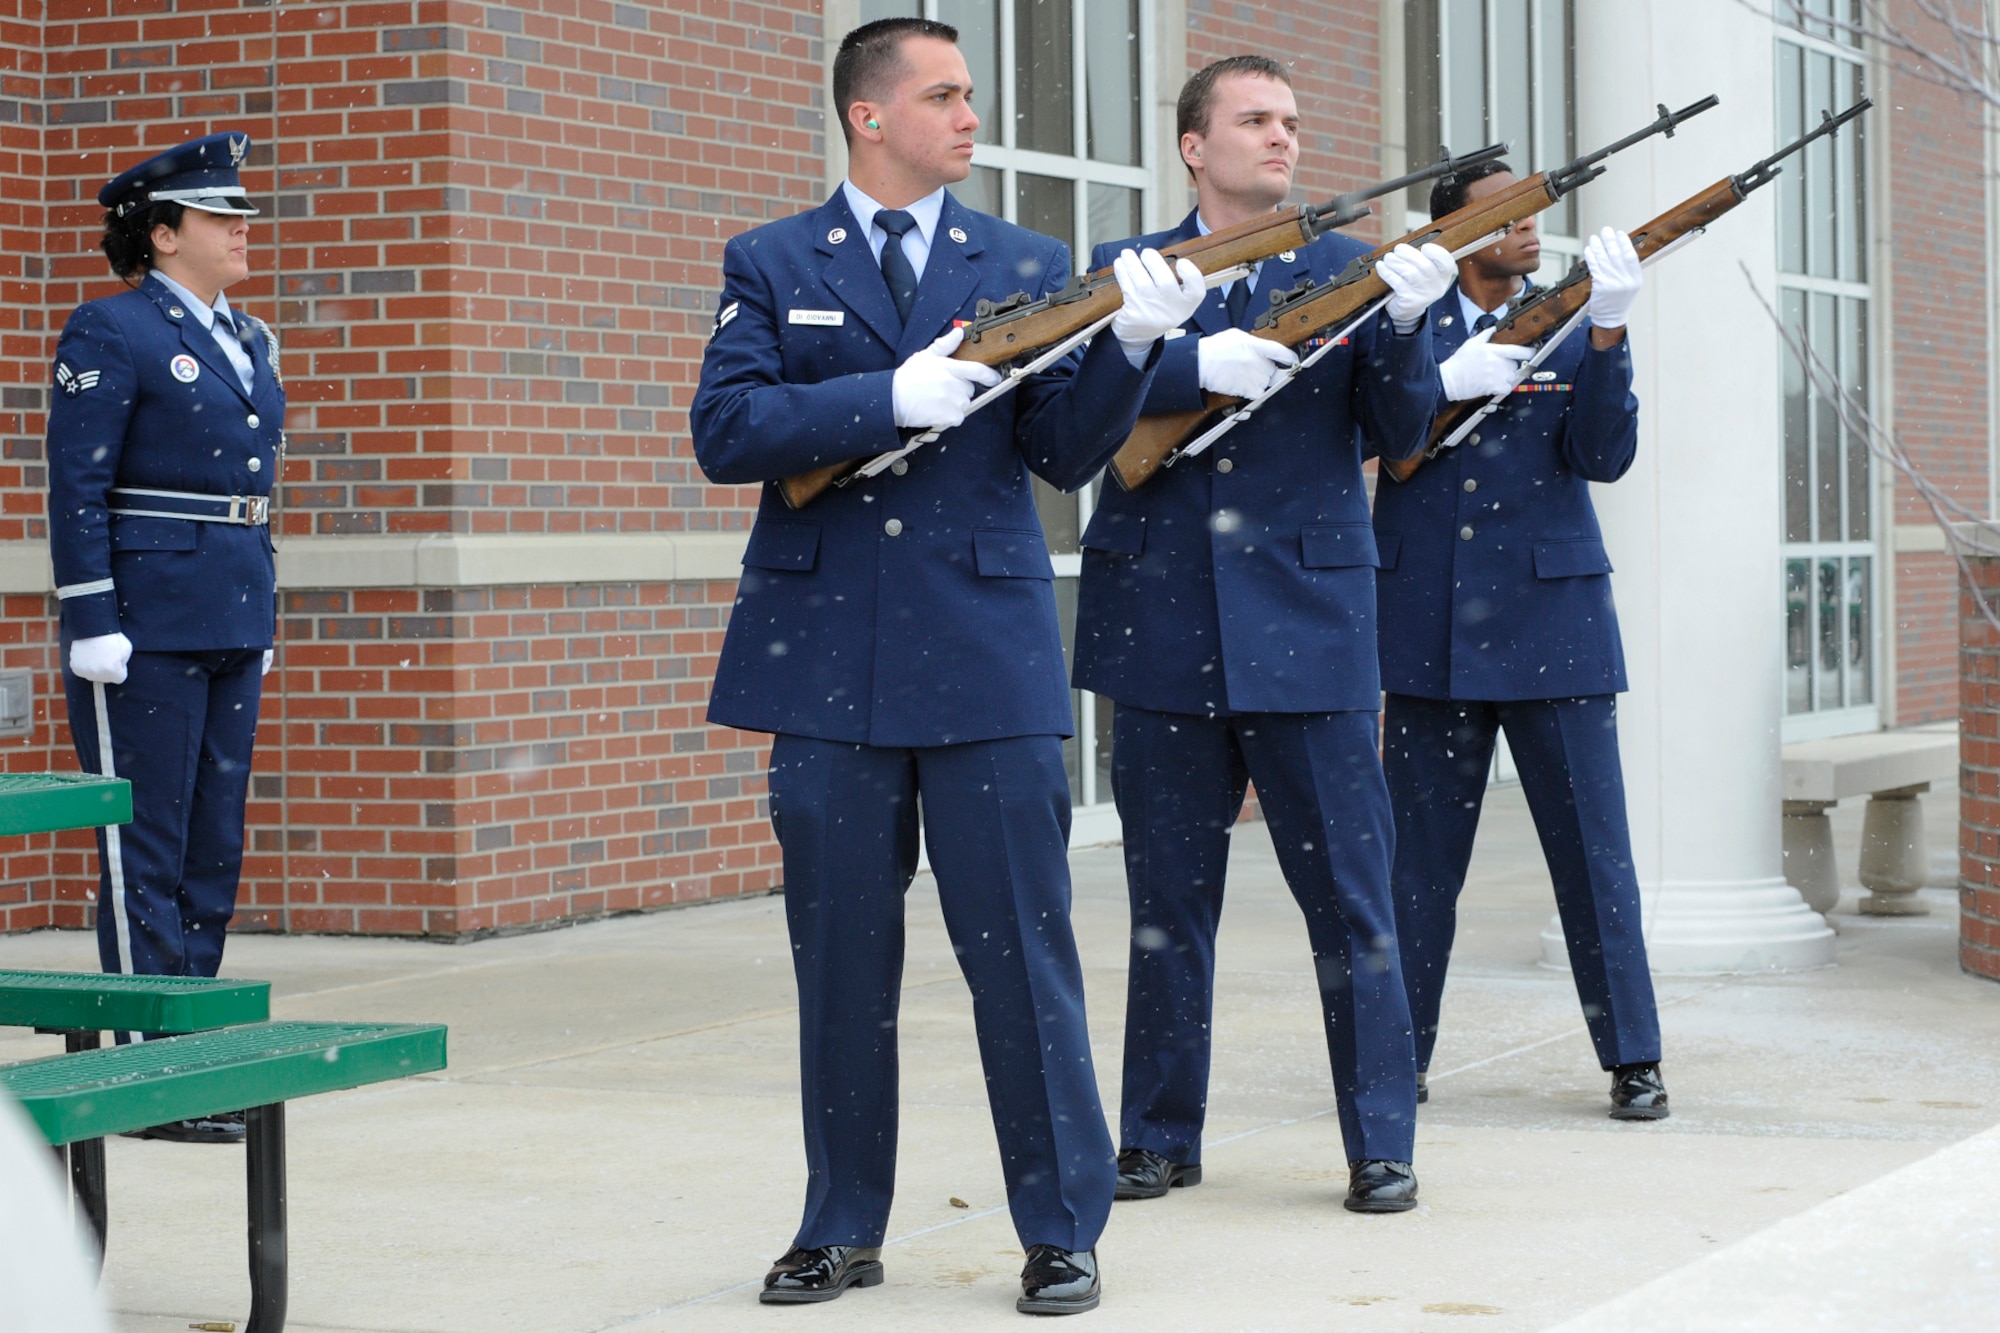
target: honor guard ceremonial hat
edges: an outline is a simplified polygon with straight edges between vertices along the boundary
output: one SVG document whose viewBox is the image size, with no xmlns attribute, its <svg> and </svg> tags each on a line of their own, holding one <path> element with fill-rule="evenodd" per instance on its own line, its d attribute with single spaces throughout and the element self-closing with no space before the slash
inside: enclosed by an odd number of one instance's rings
<svg viewBox="0 0 2000 1333">
<path fill-rule="evenodd" d="M 120 216 L 155 202 L 172 202 L 213 214 L 256 215 L 260 211 L 251 204 L 237 174 L 252 144 L 248 134 L 225 132 L 200 137 L 137 164 L 107 183 L 98 193 L 98 203 Z"/>
</svg>

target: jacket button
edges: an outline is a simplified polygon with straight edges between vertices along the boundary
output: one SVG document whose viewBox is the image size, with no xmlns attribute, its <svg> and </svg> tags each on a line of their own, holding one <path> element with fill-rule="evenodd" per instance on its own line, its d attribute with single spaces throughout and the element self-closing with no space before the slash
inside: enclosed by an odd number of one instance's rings
<svg viewBox="0 0 2000 1333">
<path fill-rule="evenodd" d="M 247 417 L 246 423 L 249 428 L 254 429 L 258 428 L 261 423 L 260 418 L 257 414 L 253 413 Z"/>
<path fill-rule="evenodd" d="M 1218 459 L 1215 465 L 1215 470 L 1220 473 L 1228 473 L 1233 471 L 1234 464 L 1232 460 L 1226 457 Z"/>
<path fill-rule="evenodd" d="M 1476 479 L 1468 478 L 1464 480 L 1462 488 L 1466 493 L 1476 492 L 1478 488 L 1478 483 Z"/>
<path fill-rule="evenodd" d="M 890 463 L 890 471 L 895 475 L 900 476 L 906 474 L 909 466 L 906 460 L 899 460 Z"/>
<path fill-rule="evenodd" d="M 890 518 L 884 525 L 884 530 L 887 535 L 893 537 L 900 535 L 903 529 L 903 525 L 899 519 Z"/>
<path fill-rule="evenodd" d="M 1481 436 L 1478 432 L 1474 432 L 1469 435 L 1467 442 L 1471 445 L 1477 447 L 1481 442 Z"/>
<path fill-rule="evenodd" d="M 247 468 L 250 472 L 255 473 L 260 471 L 262 466 L 260 457 L 252 456 L 247 461 Z"/>
<path fill-rule="evenodd" d="M 1460 528 L 1459 535 L 1462 540 L 1471 540 L 1474 535 L 1474 529 L 1469 525 Z"/>
</svg>

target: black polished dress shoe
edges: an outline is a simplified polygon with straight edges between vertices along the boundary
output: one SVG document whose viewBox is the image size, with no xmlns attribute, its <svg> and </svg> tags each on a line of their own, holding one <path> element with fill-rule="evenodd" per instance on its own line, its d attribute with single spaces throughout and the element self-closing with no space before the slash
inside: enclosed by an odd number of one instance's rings
<svg viewBox="0 0 2000 1333">
<path fill-rule="evenodd" d="M 1017 1301 L 1017 1310 L 1024 1313 L 1061 1315 L 1094 1310 L 1100 1302 L 1101 1289 L 1094 1251 L 1074 1252 L 1051 1245 L 1039 1244 L 1030 1247 L 1021 1278 L 1023 1293 Z"/>
<path fill-rule="evenodd" d="M 1427 1073 L 1419 1072 L 1416 1077 L 1416 1100 L 1418 1104 L 1426 1104 L 1428 1099 Z"/>
<path fill-rule="evenodd" d="M 1656 1063 L 1621 1065 L 1614 1068 L 1611 1095 L 1613 1107 L 1609 1118 L 1621 1120 L 1654 1120 L 1666 1118 L 1669 1114 L 1668 1095 Z"/>
<path fill-rule="evenodd" d="M 805 1248 L 794 1245 L 768 1271 L 759 1298 L 761 1303 L 811 1303 L 833 1300 L 850 1286 L 873 1287 L 885 1281 L 879 1247 L 837 1246 Z"/>
<path fill-rule="evenodd" d="M 1351 1164 L 1349 1189 L 1344 1205 L 1347 1210 L 1365 1213 L 1386 1213 L 1407 1211 L 1417 1207 L 1418 1184 L 1411 1163 L 1381 1160 L 1365 1160 Z"/>
<path fill-rule="evenodd" d="M 1114 1200 L 1150 1199 L 1165 1196 L 1171 1188 L 1194 1186 L 1201 1182 L 1202 1166 L 1177 1164 L 1160 1154 L 1144 1149 L 1129 1149 L 1119 1152 L 1117 1160 L 1117 1175 Z"/>
<path fill-rule="evenodd" d="M 128 1132 L 123 1136 L 141 1139 L 153 1139 L 185 1143 L 218 1144 L 241 1144 L 246 1138 L 246 1129 L 243 1111 L 233 1111 L 191 1120 L 175 1121 Z"/>
</svg>

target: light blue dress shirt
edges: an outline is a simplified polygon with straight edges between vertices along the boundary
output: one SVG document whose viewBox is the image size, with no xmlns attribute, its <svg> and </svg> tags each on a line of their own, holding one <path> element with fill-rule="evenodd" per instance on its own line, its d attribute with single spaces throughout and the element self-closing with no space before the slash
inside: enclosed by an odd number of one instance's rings
<svg viewBox="0 0 2000 1333">
<path fill-rule="evenodd" d="M 941 216 L 945 189 L 941 188 L 909 205 L 905 208 L 917 225 L 903 235 L 903 249 L 917 278 L 921 280 Z M 867 237 L 872 253 L 878 262 L 888 234 L 874 225 L 875 215 L 885 207 L 860 190 L 850 181 L 844 181 L 842 187 L 846 201 L 858 224 Z"/>
<path fill-rule="evenodd" d="M 224 294 L 218 293 L 213 307 L 204 305 L 191 291 L 158 269 L 152 273 L 171 291 L 184 300 L 192 316 L 207 329 L 234 369 L 246 395 L 254 391 L 254 362 L 237 335 L 235 321 Z"/>
</svg>

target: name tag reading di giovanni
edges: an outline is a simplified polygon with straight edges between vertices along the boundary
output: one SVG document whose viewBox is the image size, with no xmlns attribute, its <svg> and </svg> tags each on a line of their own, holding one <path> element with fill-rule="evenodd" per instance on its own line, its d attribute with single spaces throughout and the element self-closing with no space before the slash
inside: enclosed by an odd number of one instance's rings
<svg viewBox="0 0 2000 1333">
<path fill-rule="evenodd" d="M 801 325 L 825 327 L 839 327 L 844 324 L 845 312 L 837 310 L 817 310 L 793 309 L 788 312 L 788 324 L 793 325 Z"/>
</svg>

